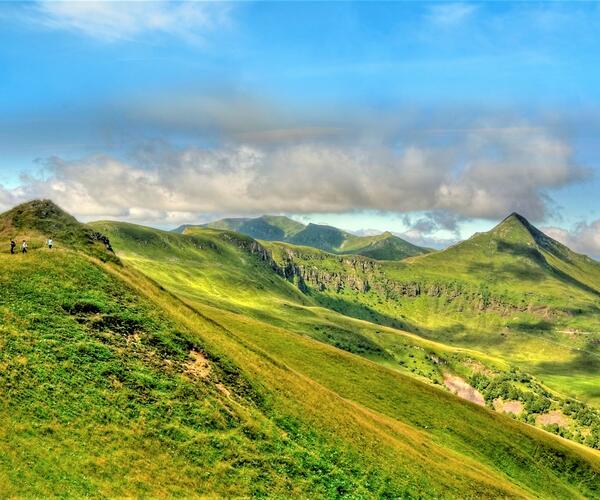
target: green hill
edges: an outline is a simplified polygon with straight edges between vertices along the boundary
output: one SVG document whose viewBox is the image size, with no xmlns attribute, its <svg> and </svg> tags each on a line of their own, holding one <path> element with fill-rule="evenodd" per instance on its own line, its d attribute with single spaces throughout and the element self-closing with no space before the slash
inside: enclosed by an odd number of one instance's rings
<svg viewBox="0 0 600 500">
<path fill-rule="evenodd" d="M 377 262 L 357 257 L 351 259 L 335 257 L 312 249 L 277 243 L 268 244 L 275 260 L 283 267 L 293 269 L 303 287 L 321 304 L 348 315 L 390 326 L 407 329 L 423 337 L 461 347 L 473 348 L 505 360 L 538 377 L 557 391 L 581 398 L 596 405 L 600 404 L 599 378 L 600 368 L 600 264 L 585 256 L 577 254 L 537 230 L 521 217 L 513 214 L 491 231 L 479 234 L 446 250 L 397 262 Z"/>
<path fill-rule="evenodd" d="M 270 353 L 275 346 L 264 336 L 274 325 L 304 338 L 309 337 L 370 359 L 382 366 L 441 384 L 450 371 L 482 384 L 480 368 L 492 379 L 494 383 L 482 390 L 488 396 L 505 390 L 510 395 L 515 392 L 515 386 L 525 389 L 524 399 L 528 401 L 522 420 L 536 423 L 536 415 L 547 413 L 555 408 L 578 408 L 581 415 L 599 422 L 597 412 L 590 408 L 554 395 L 536 380 L 525 373 L 509 369 L 502 361 L 474 351 L 455 350 L 440 344 L 425 341 L 401 331 L 362 321 L 356 321 L 317 306 L 320 301 L 317 295 L 309 292 L 300 298 L 290 295 L 282 287 L 275 296 L 273 287 L 265 287 L 264 274 L 266 269 L 268 276 L 278 274 L 301 288 L 301 282 L 296 281 L 286 268 L 275 269 L 269 256 L 260 245 L 254 248 L 264 271 L 249 265 L 248 258 L 241 253 L 237 262 L 231 261 L 229 270 L 221 269 L 218 277 L 213 271 L 209 259 L 202 264 L 192 259 L 184 262 L 168 258 L 169 250 L 162 256 L 149 256 L 147 245 L 135 244 L 127 233 L 148 230 L 135 226 L 120 226 L 111 230 L 115 223 L 99 224 L 101 229 L 112 235 L 121 251 L 120 255 L 128 262 L 156 279 L 170 291 L 186 298 L 199 309 L 208 302 L 218 311 L 210 310 L 211 314 L 221 315 L 224 310 L 233 311 L 251 325 L 251 318 L 260 321 L 255 326 L 246 326 L 245 330 L 253 342 L 265 341 Z M 218 232 L 198 228 L 188 230 L 187 238 L 216 238 L 220 242 L 240 238 L 232 233 Z M 307 251 L 323 257 L 348 262 L 348 257 L 334 257 L 314 249 L 288 246 L 287 251 Z M 227 293 L 233 268 L 237 272 L 247 271 L 243 279 L 239 274 L 234 281 L 243 285 Z M 589 431 L 587 424 L 577 424 L 574 428 L 576 433 Z M 285 341 L 280 337 L 271 339 L 277 345 Z M 242 295 L 244 289 L 251 289 L 253 293 Z M 374 262 L 357 258 L 357 263 Z M 219 296 L 219 306 L 214 301 L 215 295 Z M 187 276 L 184 284 L 180 279 L 181 275 Z M 157 266 L 157 261 L 169 263 Z M 241 246 L 248 252 L 248 244 Z"/>
<path fill-rule="evenodd" d="M 55 243 L 70 248 L 76 248 L 104 260 L 115 258 L 107 238 L 100 233 L 85 225 L 79 223 L 75 218 L 68 214 L 50 200 L 35 200 L 17 206 L 0 216 L 0 238 L 7 241 L 14 239 L 19 245 L 23 240 L 27 240 L 29 249 L 43 247 L 48 239 L 52 238 Z"/>
<path fill-rule="evenodd" d="M 405 258 L 429 253 L 431 250 L 414 245 L 388 232 L 374 236 L 357 236 L 332 226 L 313 224 L 304 225 L 284 216 L 263 216 L 256 218 L 232 218 L 222 219 L 205 225 L 204 227 L 238 232 L 259 240 L 288 242 L 297 245 L 314 247 L 332 253 L 361 255 L 380 260 L 401 260 Z M 175 232 L 183 233 L 198 226 L 186 225 L 178 227 Z"/>
<path fill-rule="evenodd" d="M 304 225 L 289 218 L 284 216 L 279 216 L 265 215 L 257 218 L 229 218 L 223 219 L 209 223 L 204 226 L 209 228 L 233 231 L 250 236 L 256 239 L 278 241 L 282 241 L 292 236 L 303 229 Z M 185 225 L 177 228 L 175 232 L 183 233 L 188 228 L 198 227 L 191 225 Z"/>
<path fill-rule="evenodd" d="M 310 294 L 302 293 L 258 242 L 235 233 L 205 229 L 186 236 L 122 223 L 97 223 L 86 227 L 70 219 L 66 232 L 56 231 L 53 251 L 35 247 L 26 256 L 0 252 L 0 389 L 1 395 L 0 490 L 4 496 L 211 496 L 390 497 L 413 496 L 464 497 L 591 497 L 599 495 L 600 459 L 598 453 L 463 400 L 395 367 L 392 347 L 409 349 L 418 356 L 428 350 L 455 359 L 473 360 L 477 354 L 424 340 L 399 331 L 342 316 L 319 306 Z M 42 234 L 55 216 L 46 210 L 26 222 L 10 213 L 0 216 L 2 227 L 17 227 L 21 234 Z M 68 236 L 91 231 L 107 235 L 120 260 L 102 261 L 89 253 L 89 242 Z M 19 213 L 37 213 L 35 203 L 20 207 Z"/>
</svg>

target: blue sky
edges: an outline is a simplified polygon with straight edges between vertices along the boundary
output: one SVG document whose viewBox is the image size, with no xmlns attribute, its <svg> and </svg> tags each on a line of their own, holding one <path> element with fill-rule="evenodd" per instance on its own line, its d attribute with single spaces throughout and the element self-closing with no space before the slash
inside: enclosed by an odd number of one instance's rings
<svg viewBox="0 0 600 500">
<path fill-rule="evenodd" d="M 287 213 L 307 221 L 331 223 L 351 230 L 395 230 L 418 242 L 440 245 L 488 228 L 513 210 L 523 213 L 554 236 L 583 252 L 600 256 L 599 156 L 600 144 L 600 11 L 599 3 L 488 2 L 324 3 L 271 2 L 217 3 L 155 1 L 151 2 L 1 2 L 0 12 L 0 209 L 38 195 L 52 198 L 82 219 L 119 218 L 165 227 L 227 215 Z"/>
</svg>

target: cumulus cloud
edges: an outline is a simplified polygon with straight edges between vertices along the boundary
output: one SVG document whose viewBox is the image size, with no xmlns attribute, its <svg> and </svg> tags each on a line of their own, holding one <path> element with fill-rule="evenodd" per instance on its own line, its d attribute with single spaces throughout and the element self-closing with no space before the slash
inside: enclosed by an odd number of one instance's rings
<svg viewBox="0 0 600 500">
<path fill-rule="evenodd" d="M 145 33 L 162 33 L 197 42 L 202 40 L 202 34 L 226 23 L 229 7 L 225 4 L 214 2 L 173 2 L 158 0 L 153 2 L 133 1 L 124 2 L 110 1 L 37 1 L 31 12 L 32 21 L 51 29 L 58 29 L 76 33 L 106 42 L 113 42 L 124 39 L 130 39 Z"/>
<path fill-rule="evenodd" d="M 515 210 L 534 220 L 542 220 L 552 208 L 548 191 L 585 178 L 586 171 L 574 162 L 569 145 L 538 130 L 504 131 L 477 129 L 469 132 L 462 143 L 449 146 L 407 146 L 401 149 L 371 144 L 330 144 L 322 142 L 287 143 L 267 146 L 236 144 L 208 149 L 193 147 L 178 148 L 163 144 L 142 148 L 134 158 L 127 161 L 109 156 L 92 156 L 75 161 L 53 158 L 46 159 L 44 176 L 25 176 L 17 190 L 0 190 L 0 204 L 41 196 L 52 198 L 81 217 L 106 216 L 162 221 L 189 220 L 203 213 L 257 214 L 266 212 L 307 213 L 330 213 L 366 209 L 397 213 L 416 211 L 428 212 L 423 220 L 413 222 L 414 229 L 422 234 L 441 229 L 455 231 L 461 217 L 498 219 Z"/>
<path fill-rule="evenodd" d="M 589 223 L 580 223 L 571 231 L 562 228 L 554 227 L 549 227 L 543 228 L 544 232 L 553 238 L 559 241 L 575 251 L 586 254 L 595 258 L 600 259 L 600 219 Z"/>
</svg>

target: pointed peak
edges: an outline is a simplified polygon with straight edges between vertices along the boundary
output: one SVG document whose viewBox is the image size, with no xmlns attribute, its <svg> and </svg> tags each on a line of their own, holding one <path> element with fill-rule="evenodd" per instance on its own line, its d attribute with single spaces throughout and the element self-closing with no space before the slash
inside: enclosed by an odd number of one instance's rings
<svg viewBox="0 0 600 500">
<path fill-rule="evenodd" d="M 505 218 L 496 226 L 492 230 L 492 232 L 501 229 L 508 227 L 520 227 L 526 230 L 531 233 L 536 232 L 536 228 L 523 216 L 517 212 L 513 212 Z"/>
<path fill-rule="evenodd" d="M 525 225 L 531 225 L 527 219 L 523 216 L 517 212 L 513 212 L 505 218 L 502 222 L 513 220 L 519 221 L 521 223 Z"/>
</svg>

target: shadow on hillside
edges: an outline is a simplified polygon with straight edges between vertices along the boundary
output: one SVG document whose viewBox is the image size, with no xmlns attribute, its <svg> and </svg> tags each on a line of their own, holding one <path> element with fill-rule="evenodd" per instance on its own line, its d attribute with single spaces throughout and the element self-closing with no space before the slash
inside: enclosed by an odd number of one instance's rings
<svg viewBox="0 0 600 500">
<path fill-rule="evenodd" d="M 545 258 L 538 249 L 524 244 L 507 242 L 503 241 L 497 241 L 497 250 L 501 252 L 510 254 L 519 257 L 523 257 L 529 259 L 542 266 L 548 264 Z"/>
<path fill-rule="evenodd" d="M 540 269 L 529 267 L 525 265 L 519 264 L 505 264 L 500 267 L 499 272 L 510 276 L 510 278 L 516 278 L 534 282 L 540 282 L 545 278 L 545 273 Z"/>
<path fill-rule="evenodd" d="M 544 332 L 553 330 L 553 325 L 551 322 L 544 320 L 540 320 L 536 322 L 513 322 L 508 325 L 511 329 L 526 332 Z"/>
<path fill-rule="evenodd" d="M 540 370 L 556 375 L 575 377 L 578 375 L 598 375 L 600 378 L 600 353 L 598 353 L 598 346 L 596 343 L 599 339 L 590 339 L 582 349 L 575 351 L 578 353 L 571 359 L 562 363 L 556 361 L 540 363 L 538 366 Z M 598 389 L 594 395 L 600 397 L 600 384 L 598 384 Z"/>
<path fill-rule="evenodd" d="M 420 328 L 403 318 L 398 318 L 381 313 L 363 304 L 353 301 L 341 296 L 337 297 L 315 293 L 313 296 L 318 305 L 323 307 L 353 318 L 364 320 L 384 326 L 405 330 L 419 334 L 427 333 L 427 330 Z"/>
<path fill-rule="evenodd" d="M 578 280 L 572 276 L 551 265 L 538 249 L 523 244 L 511 243 L 501 241 L 496 244 L 499 251 L 519 257 L 524 257 L 530 260 L 551 272 L 556 278 L 564 283 L 578 288 L 586 292 L 600 297 L 600 292 L 592 287 Z M 526 269 L 520 266 L 513 264 L 506 264 L 499 270 L 502 272 L 507 272 L 521 278 L 537 281 L 541 280 L 544 276 L 543 270 Z"/>
</svg>

